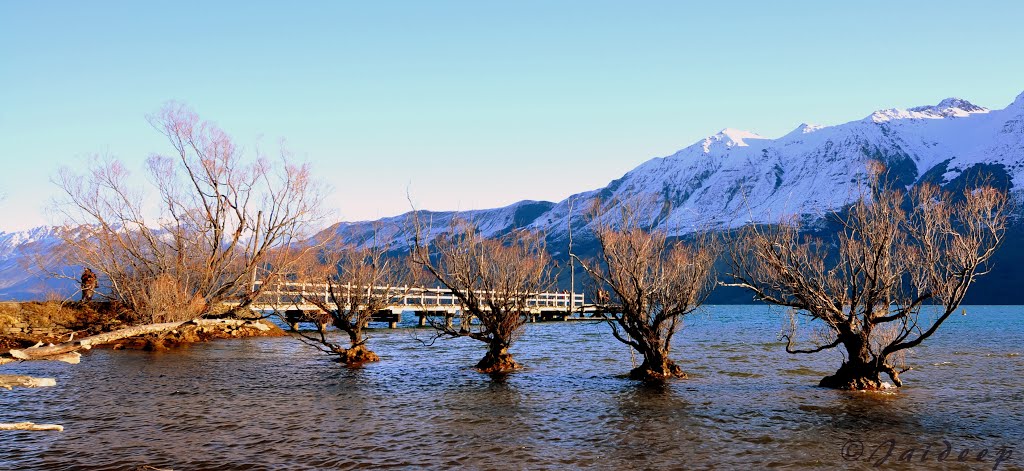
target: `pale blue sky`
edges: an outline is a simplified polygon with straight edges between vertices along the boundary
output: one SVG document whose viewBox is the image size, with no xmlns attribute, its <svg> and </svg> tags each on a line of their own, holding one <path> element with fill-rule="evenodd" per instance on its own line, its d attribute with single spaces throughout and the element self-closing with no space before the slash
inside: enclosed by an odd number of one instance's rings
<svg viewBox="0 0 1024 471">
<path fill-rule="evenodd" d="M 42 210 L 55 191 L 49 179 L 61 164 L 78 165 L 91 153 L 118 155 L 140 173 L 145 156 L 168 148 L 144 118 L 169 100 L 183 101 L 233 134 L 242 146 L 272 145 L 283 137 L 298 157 L 310 161 L 334 187 L 329 201 L 337 219 L 354 220 L 392 215 L 408 210 L 406 186 L 420 208 L 461 210 L 502 205 L 523 199 L 559 200 L 575 192 L 601 187 L 650 157 L 667 155 L 727 126 L 776 137 L 804 122 L 835 124 L 864 117 L 876 109 L 934 103 L 947 96 L 960 96 L 987 107 L 1002 108 L 1024 89 L 1024 2 L 863 1 L 859 2 L 636 2 L 588 1 L 226 2 L 0 2 L 0 194 L 0 231 L 48 223 Z"/>
</svg>

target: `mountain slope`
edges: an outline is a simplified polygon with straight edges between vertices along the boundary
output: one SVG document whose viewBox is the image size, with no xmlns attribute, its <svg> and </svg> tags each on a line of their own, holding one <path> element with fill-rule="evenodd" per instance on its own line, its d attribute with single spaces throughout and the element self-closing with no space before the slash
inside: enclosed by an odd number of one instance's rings
<svg viewBox="0 0 1024 471">
<path fill-rule="evenodd" d="M 599 200 L 610 215 L 622 204 L 638 204 L 646 225 L 664 228 L 672 235 L 681 236 L 698 229 L 731 229 L 751 222 L 770 223 L 798 214 L 810 229 L 824 228 L 822 216 L 849 203 L 859 194 L 869 160 L 885 163 L 890 182 L 901 186 L 933 181 L 955 191 L 983 174 L 1018 196 L 1024 185 L 1024 92 L 1003 110 L 990 110 L 958 98 L 945 99 L 935 105 L 879 110 L 857 121 L 830 126 L 803 124 L 780 138 L 771 139 L 746 131 L 727 129 L 699 141 L 671 155 L 648 160 L 605 187 L 582 193 L 557 203 L 524 201 L 501 208 L 458 212 L 458 216 L 475 222 L 486 236 L 498 236 L 521 226 L 546 232 L 550 250 L 562 260 L 572 205 L 572 222 L 580 252 L 594 251 L 587 227 L 586 209 Z M 412 217 L 409 213 L 376 221 L 339 222 L 316 237 L 339 236 L 348 243 L 364 246 L 388 239 L 398 251 L 412 243 Z M 29 235 L 0 233 L 0 299 L 40 290 L 30 287 L 39 281 L 14 268 L 47 246 Z M 420 219 L 429 240 L 449 228 L 455 212 L 422 212 Z M 1013 231 L 1013 238 L 1024 238 L 1024 231 Z M 1021 256 L 1008 259 L 1013 266 Z"/>
<path fill-rule="evenodd" d="M 432 240 L 450 228 L 455 217 L 473 222 L 484 237 L 501 236 L 516 228 L 528 227 L 543 222 L 538 219 L 549 213 L 555 203 L 540 201 L 522 201 L 502 208 L 459 212 L 449 211 L 420 211 L 419 216 L 419 223 L 423 226 L 425 239 Z M 411 212 L 375 221 L 340 222 L 323 231 L 313 238 L 319 240 L 336 237 L 344 242 L 361 247 L 372 246 L 380 241 L 388 241 L 396 251 L 406 249 L 414 243 L 414 219 Z"/>
<path fill-rule="evenodd" d="M 670 155 L 647 161 L 603 189 L 572 196 L 577 208 L 588 207 L 593 199 L 645 202 L 647 224 L 661 227 L 678 236 L 699 228 L 725 229 L 738 227 L 749 222 L 776 222 L 782 217 L 796 214 L 812 221 L 829 211 L 840 208 L 858 195 L 869 160 L 882 161 L 889 171 L 888 178 L 898 185 L 909 185 L 925 180 L 945 185 L 972 176 L 982 167 L 1005 185 L 1020 188 L 1024 179 L 1024 93 L 1004 110 L 991 111 L 957 98 L 946 99 L 934 106 L 876 111 L 864 119 L 835 126 L 802 125 L 779 139 L 765 139 L 755 134 L 727 129 Z M 548 216 L 541 217 L 534 227 L 560 233 L 566 228 L 567 200 L 556 205 Z"/>
</svg>

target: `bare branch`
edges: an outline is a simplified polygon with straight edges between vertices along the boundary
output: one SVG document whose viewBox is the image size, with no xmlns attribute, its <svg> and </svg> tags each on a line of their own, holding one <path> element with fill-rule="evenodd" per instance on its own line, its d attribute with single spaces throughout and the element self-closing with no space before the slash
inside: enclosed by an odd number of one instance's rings
<svg viewBox="0 0 1024 471">
<path fill-rule="evenodd" d="M 253 299 L 252 281 L 271 279 L 289 271 L 294 255 L 303 251 L 286 250 L 292 244 L 309 236 L 309 231 L 319 219 L 323 191 L 320 183 L 314 180 L 308 166 L 292 164 L 284 150 L 276 166 L 263 159 L 248 162 L 223 130 L 203 120 L 185 106 L 172 103 L 150 118 L 152 126 L 167 137 L 173 156 L 153 155 L 146 161 L 151 188 L 135 187 L 126 167 L 116 159 L 95 159 L 82 175 L 63 168 L 56 181 L 65 192 L 58 211 L 66 216 L 65 244 L 70 248 L 67 264 L 94 268 L 99 275 L 101 296 L 117 300 L 150 322 L 187 319 L 224 310 L 224 301 L 242 301 L 232 310 L 243 313 Z M 158 203 L 155 208 L 147 207 L 149 199 Z"/>
</svg>

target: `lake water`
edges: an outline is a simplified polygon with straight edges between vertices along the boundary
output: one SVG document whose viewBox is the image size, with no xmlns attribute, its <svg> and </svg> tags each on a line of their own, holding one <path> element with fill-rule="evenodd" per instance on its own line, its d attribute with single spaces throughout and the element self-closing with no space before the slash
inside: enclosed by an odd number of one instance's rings
<svg viewBox="0 0 1024 471">
<path fill-rule="evenodd" d="M 26 363 L 3 368 L 3 372 L 57 377 L 58 387 L 0 392 L 0 422 L 28 421 L 64 424 L 65 432 L 0 432 L 0 469 L 125 469 L 146 466 L 168 469 L 353 469 L 358 468 L 593 469 L 815 469 L 835 467 L 877 469 L 992 469 L 1000 456 L 999 469 L 1023 469 L 1024 451 L 1024 307 L 967 307 L 967 316 L 952 316 L 937 334 L 907 359 L 915 370 L 903 375 L 906 386 L 894 393 L 841 392 L 814 387 L 820 379 L 840 366 L 839 352 L 789 356 L 777 340 L 783 311 L 759 306 L 713 306 L 688 318 L 674 345 L 674 357 L 691 377 L 660 387 L 643 386 L 622 377 L 632 366 L 628 348 L 612 339 L 607 324 L 570 322 L 529 325 L 512 352 L 526 368 L 499 382 L 469 369 L 484 353 L 483 345 L 468 338 L 422 346 L 429 331 L 413 328 L 372 331 L 370 345 L 384 360 L 361 369 L 342 368 L 315 350 L 291 338 L 255 338 L 194 345 L 172 353 L 97 350 L 84 355 L 82 364 Z M 965 449 L 967 463 L 956 462 Z"/>
</svg>

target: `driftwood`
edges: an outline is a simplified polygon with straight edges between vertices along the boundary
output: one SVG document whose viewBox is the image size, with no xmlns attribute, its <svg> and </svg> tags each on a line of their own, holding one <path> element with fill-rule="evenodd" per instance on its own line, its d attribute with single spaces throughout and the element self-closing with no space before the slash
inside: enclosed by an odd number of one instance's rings
<svg viewBox="0 0 1024 471">
<path fill-rule="evenodd" d="M 0 375 L 0 388 L 10 390 L 14 387 L 49 387 L 57 385 L 55 379 L 51 378 L 41 378 L 19 375 Z"/>
<path fill-rule="evenodd" d="M 71 364 L 76 364 L 80 363 L 81 355 L 77 352 L 70 352 L 68 353 L 52 355 L 41 359 L 51 361 L 59 361 Z M 0 365 L 19 361 L 23 361 L 23 360 L 9 356 L 4 356 L 7 354 L 0 355 Z"/>
<path fill-rule="evenodd" d="M 0 365 L 14 361 L 23 360 L 51 360 L 64 361 L 70 363 L 78 363 L 76 350 L 88 350 L 95 346 L 127 338 L 156 333 L 170 331 L 193 325 L 201 327 L 249 327 L 264 331 L 270 330 L 269 326 L 257 321 L 230 319 L 197 319 L 184 322 L 175 322 L 141 325 L 96 335 L 55 345 L 35 346 L 24 349 L 14 349 L 0 356 Z"/>
<path fill-rule="evenodd" d="M 43 431 L 63 431 L 64 427 L 60 425 L 50 424 L 36 424 L 32 422 L 22 422 L 18 423 L 12 423 L 0 424 L 0 431 L 11 430 Z"/>
</svg>

